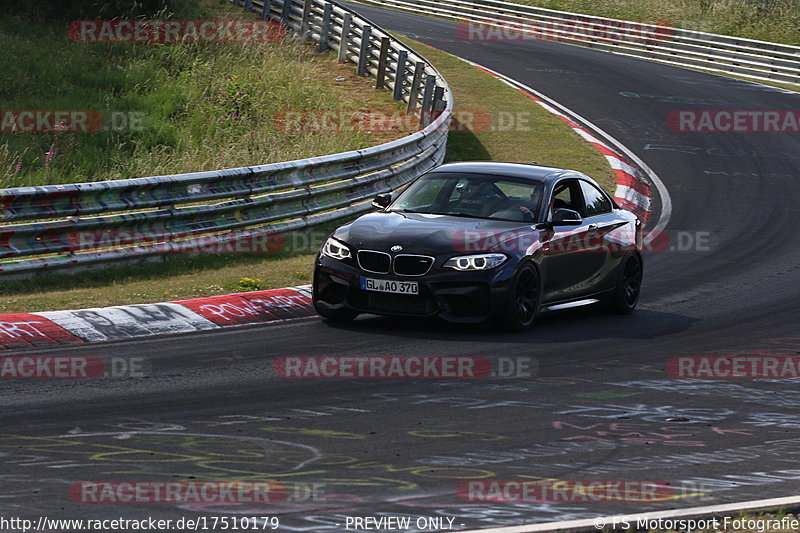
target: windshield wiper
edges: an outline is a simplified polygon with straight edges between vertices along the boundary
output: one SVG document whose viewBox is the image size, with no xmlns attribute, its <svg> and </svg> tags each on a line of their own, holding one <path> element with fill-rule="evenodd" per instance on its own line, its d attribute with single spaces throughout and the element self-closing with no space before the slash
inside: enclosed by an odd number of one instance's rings
<svg viewBox="0 0 800 533">
<path fill-rule="evenodd" d="M 421 214 L 448 216 L 467 218 L 485 219 L 489 220 L 489 217 L 483 217 L 475 215 L 453 212 L 420 211 L 418 211 L 411 209 L 393 209 L 389 211 L 391 212 Z"/>
<path fill-rule="evenodd" d="M 430 214 L 448 216 L 458 217 L 471 218 L 483 219 L 486 217 L 481 217 L 476 215 L 460 213 L 448 212 L 429 212 L 425 214 Z"/>
<path fill-rule="evenodd" d="M 424 211 L 418 211 L 411 209 L 390 209 L 387 211 L 391 212 L 400 213 L 417 213 L 428 214 L 428 212 Z"/>
</svg>

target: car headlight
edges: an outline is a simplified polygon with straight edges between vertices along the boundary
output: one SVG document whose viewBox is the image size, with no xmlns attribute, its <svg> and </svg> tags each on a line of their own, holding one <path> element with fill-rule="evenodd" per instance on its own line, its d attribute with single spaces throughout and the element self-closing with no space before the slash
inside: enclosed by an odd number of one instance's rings
<svg viewBox="0 0 800 533">
<path fill-rule="evenodd" d="M 488 270 L 497 267 L 506 261 L 507 256 L 503 254 L 491 253 L 493 254 L 481 254 L 455 257 L 448 260 L 444 263 L 443 267 L 463 271 Z"/>
<path fill-rule="evenodd" d="M 338 260 L 351 259 L 352 255 L 349 248 L 347 246 L 333 238 L 328 238 L 322 248 L 322 254 Z"/>
</svg>

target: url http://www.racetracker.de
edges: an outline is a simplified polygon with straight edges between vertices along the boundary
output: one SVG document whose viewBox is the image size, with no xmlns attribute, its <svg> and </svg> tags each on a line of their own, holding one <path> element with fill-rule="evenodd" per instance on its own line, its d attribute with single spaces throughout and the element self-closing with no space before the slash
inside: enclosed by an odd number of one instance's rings
<svg viewBox="0 0 800 533">
<path fill-rule="evenodd" d="M 44 516 L 35 520 L 15 517 L 0 517 L 0 533 L 18 533 L 37 532 L 44 533 L 69 531 L 74 532 L 83 531 L 100 533 L 129 531 L 134 532 L 179 531 L 242 531 L 278 530 L 281 524 L 277 516 L 201 516 L 193 518 L 167 519 L 157 519 L 150 517 L 142 519 L 115 518 L 111 519 L 57 519 Z M 396 516 L 344 516 L 343 523 L 338 525 L 349 531 L 367 530 L 382 531 L 424 531 L 437 532 L 453 530 L 457 527 L 465 528 L 466 524 L 456 522 L 455 517 L 442 517 L 422 516 L 415 518 Z"/>
<path fill-rule="evenodd" d="M 0 517 L 0 533 L 54 532 L 69 531 L 107 532 L 116 531 L 137 531 L 141 532 L 170 531 L 250 531 L 275 530 L 280 527 L 279 518 L 274 516 L 201 516 L 193 518 L 165 519 L 157 519 L 150 517 L 142 519 L 115 518 L 111 519 L 58 519 L 42 516 L 35 520 L 12 517 Z"/>
</svg>

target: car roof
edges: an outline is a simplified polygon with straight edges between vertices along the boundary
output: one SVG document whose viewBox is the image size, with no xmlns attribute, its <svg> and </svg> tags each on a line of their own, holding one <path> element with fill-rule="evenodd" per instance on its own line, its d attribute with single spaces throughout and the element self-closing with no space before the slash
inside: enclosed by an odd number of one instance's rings
<svg viewBox="0 0 800 533">
<path fill-rule="evenodd" d="M 500 175 L 510 177 L 531 179 L 547 183 L 551 183 L 565 176 L 583 176 L 575 171 L 553 167 L 541 166 L 534 164 L 484 161 L 476 161 L 474 162 L 457 162 L 444 164 L 431 171 L 432 173 L 443 172 L 457 172 Z"/>
</svg>

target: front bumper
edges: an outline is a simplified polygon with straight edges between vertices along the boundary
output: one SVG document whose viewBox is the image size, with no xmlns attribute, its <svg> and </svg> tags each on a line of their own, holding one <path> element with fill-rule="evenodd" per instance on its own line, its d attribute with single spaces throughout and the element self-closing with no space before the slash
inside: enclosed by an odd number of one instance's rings
<svg viewBox="0 0 800 533">
<path fill-rule="evenodd" d="M 438 260 L 429 274 L 422 276 L 403 276 L 374 274 L 329 257 L 319 255 L 316 260 L 313 281 L 313 297 L 315 306 L 322 311 L 335 311 L 347 308 L 362 313 L 397 316 L 426 317 L 437 316 L 450 322 L 477 323 L 485 321 L 495 312 L 498 305 L 503 305 L 509 280 L 513 277 L 515 266 L 511 260 L 496 268 L 488 271 L 460 272 L 448 269 L 440 269 Z M 362 290 L 360 286 L 361 277 L 419 282 L 419 295 L 396 294 Z"/>
</svg>

